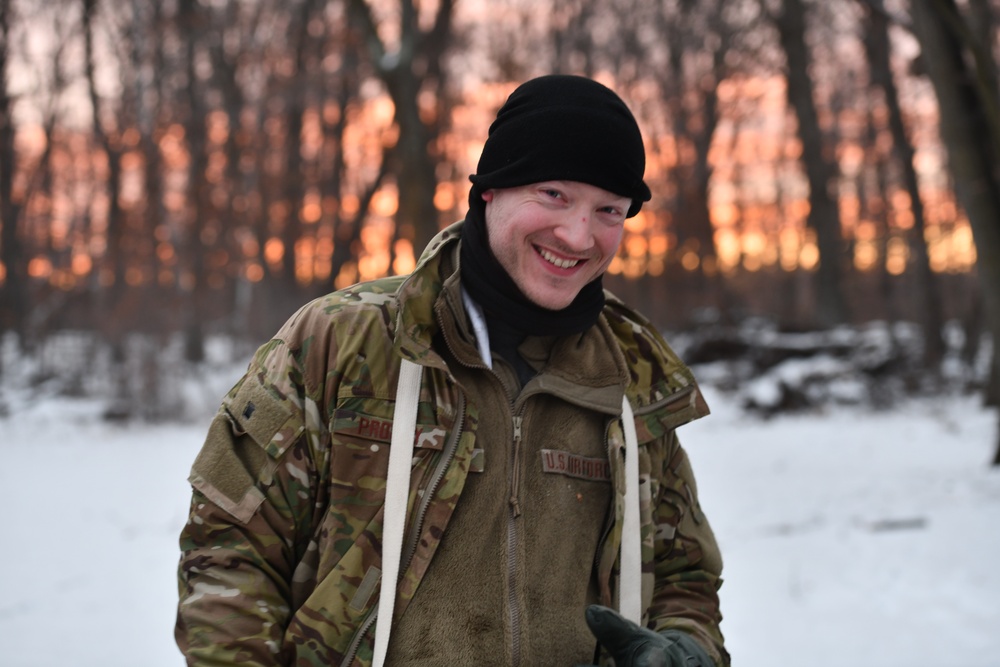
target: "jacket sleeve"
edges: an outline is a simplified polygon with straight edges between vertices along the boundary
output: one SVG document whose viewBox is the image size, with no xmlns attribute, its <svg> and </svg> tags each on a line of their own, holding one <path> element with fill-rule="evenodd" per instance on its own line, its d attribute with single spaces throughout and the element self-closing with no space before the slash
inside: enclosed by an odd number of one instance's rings
<svg viewBox="0 0 1000 667">
<path fill-rule="evenodd" d="M 296 570 L 306 550 L 317 482 L 306 419 L 305 389 L 295 386 L 295 357 L 276 345 L 262 347 L 247 374 L 227 396 L 210 429 L 189 476 L 193 489 L 189 518 L 180 536 L 179 599 L 175 638 L 190 667 L 245 665 L 256 667 L 290 664 L 282 643 L 293 605 Z"/>
<path fill-rule="evenodd" d="M 718 590 L 721 585 L 722 559 L 714 534 L 699 504 L 695 480 L 688 457 L 672 429 L 664 437 L 666 446 L 654 515 L 656 530 L 654 542 L 654 580 L 653 597 L 649 612 L 649 627 L 655 631 L 680 630 L 693 636 L 718 666 L 729 666 L 729 656 L 724 647 L 720 627 L 721 617 Z"/>
</svg>

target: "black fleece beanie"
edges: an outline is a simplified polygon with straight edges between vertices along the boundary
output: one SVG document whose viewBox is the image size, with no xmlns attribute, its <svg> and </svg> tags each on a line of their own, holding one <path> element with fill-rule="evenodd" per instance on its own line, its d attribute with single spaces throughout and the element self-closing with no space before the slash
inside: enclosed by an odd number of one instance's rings
<svg viewBox="0 0 1000 667">
<path fill-rule="evenodd" d="M 533 79 L 521 85 L 508 97 L 491 126 L 475 174 L 469 177 L 474 185 L 470 198 L 492 188 L 505 188 L 552 180 L 563 180 L 583 182 L 631 199 L 628 218 L 638 213 L 643 203 L 651 198 L 650 190 L 643 180 L 645 153 L 640 130 L 628 107 L 612 90 L 589 78 L 567 75 L 549 75 Z"/>
</svg>

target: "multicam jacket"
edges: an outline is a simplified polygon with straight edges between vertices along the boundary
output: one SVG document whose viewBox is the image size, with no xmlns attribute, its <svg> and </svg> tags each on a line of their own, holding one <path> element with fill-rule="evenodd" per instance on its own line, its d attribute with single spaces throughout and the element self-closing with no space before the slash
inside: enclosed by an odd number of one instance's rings
<svg viewBox="0 0 1000 667">
<path fill-rule="evenodd" d="M 396 388 L 401 356 L 423 365 L 406 532 L 394 618 L 400 620 L 426 576 L 470 475 L 482 467 L 484 433 L 477 430 L 485 407 L 469 399 L 441 350 L 439 303 L 447 291 L 442 267 L 460 235 L 460 222 L 437 235 L 410 276 L 383 279 L 339 291 L 305 306 L 255 356 L 247 373 L 226 397 L 190 473 L 193 495 L 189 520 L 181 535 L 180 594 L 176 638 L 190 665 L 370 665 L 380 579 L 382 514 Z M 599 325 L 623 368 L 625 391 L 635 412 L 640 454 L 644 621 L 652 630 L 675 628 L 690 632 L 720 666 L 729 664 L 722 642 L 717 590 L 721 582 L 721 559 L 712 532 L 698 504 L 693 474 L 673 429 L 708 412 L 692 375 L 647 322 L 610 295 Z M 610 478 L 611 506 L 594 519 L 603 525 L 593 568 L 599 602 L 614 607 L 624 490 L 624 438 L 620 420 L 606 416 L 606 475 Z M 595 465 L 593 459 L 576 459 L 576 465 Z M 429 579 L 448 578 L 437 569 Z"/>
</svg>

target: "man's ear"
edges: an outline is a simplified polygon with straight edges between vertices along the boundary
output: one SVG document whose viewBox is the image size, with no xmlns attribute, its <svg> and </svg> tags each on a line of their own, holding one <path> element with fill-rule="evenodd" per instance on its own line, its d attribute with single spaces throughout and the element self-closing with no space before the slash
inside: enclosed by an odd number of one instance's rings
<svg viewBox="0 0 1000 667">
<path fill-rule="evenodd" d="M 484 191 L 481 195 L 482 200 L 487 203 L 491 202 L 493 199 L 495 194 L 495 190 L 491 189 L 487 189 L 489 190 Z"/>
</svg>

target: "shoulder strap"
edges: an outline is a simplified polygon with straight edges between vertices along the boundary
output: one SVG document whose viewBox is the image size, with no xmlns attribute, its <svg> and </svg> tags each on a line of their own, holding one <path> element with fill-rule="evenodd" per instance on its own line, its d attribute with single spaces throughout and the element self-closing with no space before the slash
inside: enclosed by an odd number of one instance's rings
<svg viewBox="0 0 1000 667">
<path fill-rule="evenodd" d="M 633 411 L 626 395 L 622 403 L 622 421 L 626 444 L 625 449 L 625 477 L 626 481 L 620 562 L 620 576 L 619 611 L 626 618 L 642 626 L 641 549 L 639 483 L 638 440 Z"/>
<path fill-rule="evenodd" d="M 382 577 L 378 609 L 379 620 L 376 622 L 373 667 L 381 667 L 385 661 L 393 616 L 400 563 L 412 464 L 412 458 L 422 367 L 403 358 L 401 365 L 395 405 L 386 484 L 386 495 L 383 520 L 382 557 Z"/>
</svg>

